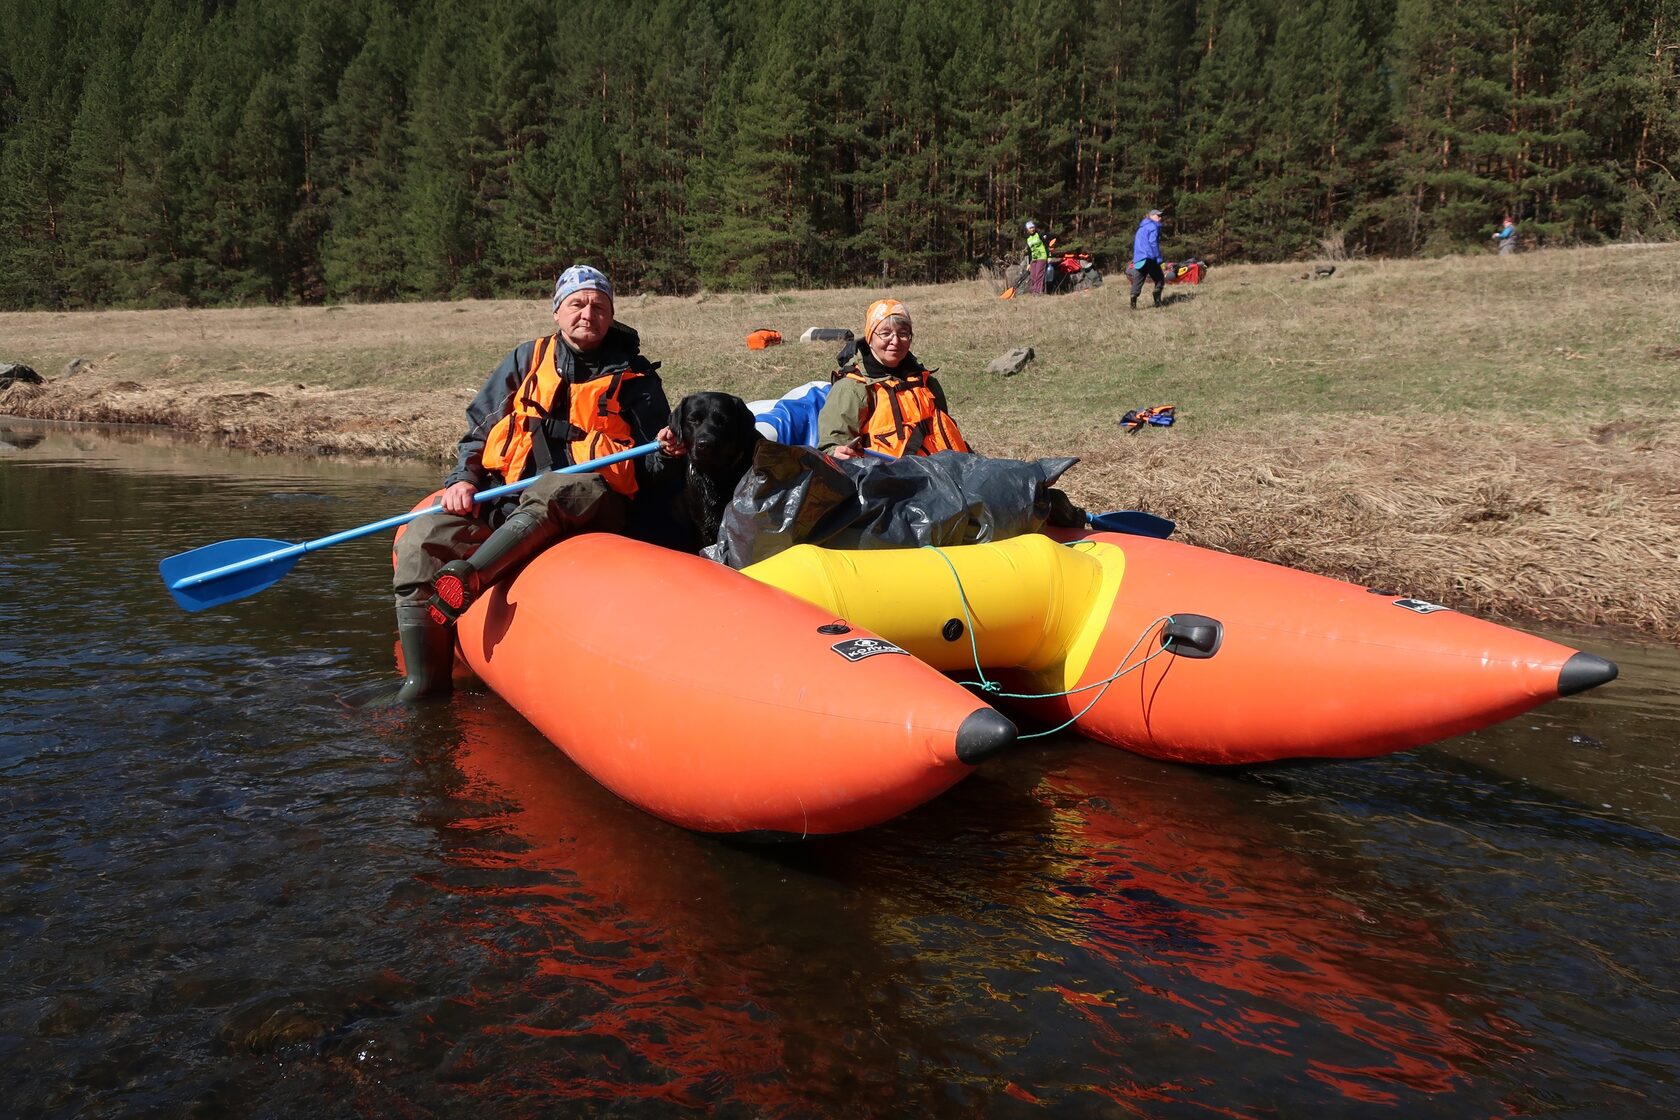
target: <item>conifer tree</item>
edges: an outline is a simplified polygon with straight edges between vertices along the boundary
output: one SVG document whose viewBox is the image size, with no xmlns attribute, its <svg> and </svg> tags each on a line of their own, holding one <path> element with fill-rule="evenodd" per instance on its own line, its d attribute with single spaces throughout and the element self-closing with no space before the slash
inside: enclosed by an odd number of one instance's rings
<svg viewBox="0 0 1680 1120">
<path fill-rule="evenodd" d="M 1251 225 L 1263 232 L 1244 235 L 1250 253 L 1284 257 L 1314 246 L 1317 234 L 1334 220 L 1324 207 L 1327 191 L 1327 159 L 1333 116 L 1324 55 L 1325 0 L 1306 0 L 1279 7 L 1256 90 L 1263 102 L 1256 109 L 1260 125 L 1254 137 L 1254 164 L 1244 179 L 1252 184 L 1248 219 L 1239 221 L 1246 231 Z"/>
<path fill-rule="evenodd" d="M 1392 210 L 1391 242 L 1406 252 L 1444 252 L 1476 236 L 1488 224 L 1490 200 L 1504 193 L 1486 157 L 1492 149 L 1488 138 L 1500 132 L 1510 105 L 1509 86 L 1494 64 L 1500 50 L 1499 20 L 1494 0 L 1399 0 L 1395 37 L 1395 64 L 1400 94 L 1397 106 L 1399 144 L 1390 168 L 1398 190 Z"/>
<path fill-rule="evenodd" d="M 947 93 L 944 117 L 950 123 L 944 141 L 950 172 L 950 190 L 946 204 L 952 222 L 963 242 L 957 251 L 965 260 L 989 263 L 999 257 L 1011 257 L 1018 246 L 1014 233 L 1023 219 L 1014 212 L 1001 213 L 994 200 L 1004 191 L 996 153 L 1003 140 L 1004 91 L 998 77 L 1003 66 L 996 36 L 989 31 L 986 6 L 978 0 L 953 0 L 948 16 L 960 31 L 939 73 L 939 87 Z"/>
<path fill-rule="evenodd" d="M 228 153 L 229 187 L 221 219 L 224 229 L 227 277 L 222 283 L 227 296 L 237 302 L 280 302 L 288 297 L 295 249 L 291 240 L 295 201 L 300 196 L 302 146 L 283 79 L 273 72 L 261 75 L 245 101 Z"/>
<path fill-rule="evenodd" d="M 1120 11 L 1095 18 L 1120 20 L 1128 31 L 1114 41 L 1120 55 L 1104 83 L 1103 117 L 1112 112 L 1113 129 L 1102 146 L 1108 171 L 1098 188 L 1112 218 L 1103 244 L 1111 258 L 1123 262 L 1130 254 L 1133 232 L 1144 211 L 1152 205 L 1178 209 L 1174 190 L 1182 182 L 1185 165 L 1185 92 L 1199 56 L 1192 49 L 1197 24 L 1195 5 L 1188 0 L 1162 0 L 1136 9 L 1121 4 Z M 1175 214 L 1175 230 L 1184 231 L 1185 223 Z"/>
<path fill-rule="evenodd" d="M 802 8 L 789 7 L 753 53 L 740 53 L 723 79 L 723 94 L 708 125 L 705 160 L 695 187 L 695 201 L 689 208 L 695 219 L 690 238 L 701 282 L 710 286 L 755 289 L 810 283 L 806 253 L 813 234 L 809 219 L 811 167 L 805 157 L 813 126 L 798 84 L 808 70 L 796 47 Z"/>
<path fill-rule="evenodd" d="M 73 299 L 67 269 L 69 258 L 64 200 L 69 186 L 67 147 L 82 97 L 80 71 L 86 64 L 83 47 L 95 39 L 60 4 L 12 5 L 0 6 L 0 308 L 61 306 Z"/>
<path fill-rule="evenodd" d="M 102 28 L 81 82 L 81 96 L 70 128 L 66 155 L 69 177 L 61 211 L 63 243 L 66 251 L 62 277 L 70 303 L 92 306 L 110 304 L 125 295 L 121 272 L 126 265 L 137 263 L 140 247 L 129 238 L 122 225 L 126 181 L 130 166 L 129 139 L 134 129 L 133 93 L 129 81 L 131 44 L 138 23 L 126 14 L 115 17 Z"/>
<path fill-rule="evenodd" d="M 1129 237 L 1126 223 L 1131 207 L 1132 190 L 1127 162 L 1127 142 L 1135 108 L 1127 100 L 1126 73 L 1136 67 L 1141 50 L 1141 33 L 1132 4 L 1123 0 L 1094 0 L 1087 14 L 1085 27 L 1079 42 L 1077 80 L 1082 91 L 1071 209 L 1085 234 L 1079 239 L 1085 247 L 1106 259 L 1123 255 L 1120 239 Z"/>
<path fill-rule="evenodd" d="M 1276 219 L 1282 207 L 1277 190 L 1258 200 L 1254 195 L 1266 178 L 1257 155 L 1262 136 L 1260 111 L 1264 98 L 1264 44 L 1269 30 L 1255 0 L 1222 0 L 1202 6 L 1195 40 L 1202 46 L 1182 123 L 1183 159 L 1182 189 L 1175 197 L 1174 227 L 1198 231 L 1204 251 L 1223 257 L 1249 252 L 1248 239 L 1260 240 L 1257 251 L 1274 255 L 1280 250 L 1264 218 Z M 1266 170 L 1275 175 L 1284 162 L 1279 156 Z M 1278 231 L 1287 240 L 1289 230 Z"/>
<path fill-rule="evenodd" d="M 620 139 L 625 182 L 627 240 L 637 251 L 633 261 L 620 257 L 629 286 L 669 292 L 685 290 L 695 279 L 687 243 L 689 176 L 702 155 L 701 136 L 705 109 L 726 64 L 726 47 L 722 29 L 709 3 L 663 0 L 631 47 L 642 61 L 634 87 L 642 96 L 637 128 L 629 129 Z M 682 50 L 670 50 L 670 43 L 682 43 Z"/>
<path fill-rule="evenodd" d="M 402 190 L 405 248 L 404 289 L 422 298 L 458 298 L 490 294 L 486 231 L 474 207 L 480 202 L 479 184 L 490 157 L 484 125 L 487 116 L 489 71 L 483 39 L 487 29 L 472 5 L 441 0 L 429 10 L 425 44 L 413 72 Z"/>
<path fill-rule="evenodd" d="M 518 291 L 538 272 L 549 270 L 554 249 L 549 229 L 555 215 L 515 213 L 515 179 L 522 162 L 555 150 L 549 146 L 555 131 L 550 119 L 562 103 L 554 76 L 557 69 L 577 70 L 589 65 L 592 44 L 587 29 L 575 37 L 579 47 L 566 50 L 564 59 L 556 56 L 550 23 L 552 16 L 531 0 L 510 0 L 494 28 L 486 57 L 488 90 L 480 125 L 481 158 L 474 174 L 473 223 L 485 231 L 488 241 L 487 274 L 495 289 Z"/>
<path fill-rule="evenodd" d="M 1068 76 L 1080 23 L 1077 6 L 1070 0 L 1046 0 L 1037 5 L 1012 7 L 1002 28 L 1001 65 L 998 80 L 1003 84 L 1003 132 L 993 150 L 1000 175 L 994 202 L 1001 216 L 1035 215 L 1061 229 L 1064 209 L 1063 190 L 1074 163 L 1073 153 L 1078 113 Z"/>
<path fill-rule="evenodd" d="M 1391 6 L 1381 0 L 1325 0 L 1320 55 L 1322 95 L 1318 100 L 1323 125 L 1319 140 L 1321 175 L 1315 225 L 1333 247 L 1360 253 L 1371 249 L 1381 201 L 1392 187 L 1381 175 L 1384 146 L 1389 134 L 1392 100 L 1382 49 L 1391 32 Z"/>
<path fill-rule="evenodd" d="M 362 46 L 345 69 L 321 126 L 321 163 L 326 170 L 317 191 L 329 216 L 321 237 L 321 271 L 327 299 L 393 300 L 405 291 L 406 262 L 402 200 L 404 146 L 403 125 L 408 106 L 402 75 L 408 65 L 401 46 L 408 36 L 410 26 L 389 7 L 378 3 L 372 10 Z"/>
<path fill-rule="evenodd" d="M 295 15 L 295 37 L 286 84 L 287 107 L 295 128 L 293 165 L 298 176 L 286 237 L 288 273 L 285 288 L 304 302 L 317 303 L 326 297 L 327 285 L 323 264 L 324 240 L 332 219 L 329 187 L 345 171 L 326 142 L 325 132 L 346 69 L 359 52 L 368 26 L 367 0 L 305 0 Z"/>
</svg>

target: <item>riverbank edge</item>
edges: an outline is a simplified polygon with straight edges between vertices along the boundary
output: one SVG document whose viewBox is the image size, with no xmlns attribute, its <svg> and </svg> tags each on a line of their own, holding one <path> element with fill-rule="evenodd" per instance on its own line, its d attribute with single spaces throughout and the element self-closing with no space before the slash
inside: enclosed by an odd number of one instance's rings
<svg viewBox="0 0 1680 1120">
<path fill-rule="evenodd" d="M 1461 421 L 1449 432 L 1398 432 L 1392 417 L 1350 419 L 1305 441 L 1287 430 L 1218 436 L 1173 431 L 1081 440 L 1063 450 L 1082 459 L 1065 483 L 1076 500 L 1092 509 L 1137 508 L 1176 519 L 1181 541 L 1362 585 L 1390 587 L 1503 623 L 1568 631 L 1599 630 L 1644 640 L 1680 641 L 1680 500 L 1666 494 L 1663 479 L 1680 477 L 1680 426 L 1667 419 L 1610 425 L 1561 438 L 1550 426 L 1487 420 Z M 234 449 L 292 456 L 433 462 L 442 474 L 459 433 L 461 394 L 454 391 L 327 390 L 273 380 L 196 382 L 114 380 L 91 374 L 0 390 L 0 414 L 47 421 L 156 426 Z M 1018 447 L 990 432 L 994 453 L 1030 458 L 1045 451 Z"/>
</svg>

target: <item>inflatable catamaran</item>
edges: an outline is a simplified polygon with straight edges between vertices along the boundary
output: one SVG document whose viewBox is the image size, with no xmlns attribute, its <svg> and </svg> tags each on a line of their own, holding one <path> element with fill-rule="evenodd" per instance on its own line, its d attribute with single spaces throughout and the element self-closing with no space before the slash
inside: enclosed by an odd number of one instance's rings
<svg viewBox="0 0 1680 1120">
<path fill-rule="evenodd" d="M 587 533 L 562 540 L 476 602 L 456 624 L 457 651 L 467 666 L 584 769 L 629 802 L 678 825 L 703 832 L 771 838 L 822 836 L 879 824 L 932 798 L 1027 733 L 1067 731 L 1160 759 L 1207 765 L 1380 755 L 1472 730 L 1614 679 L 1617 666 L 1599 657 L 1414 599 L 1148 536 L 1086 530 L 947 547 L 830 549 L 807 544 L 745 552 L 741 569 L 614 535 Z M 409 512 L 300 544 L 248 537 L 221 541 L 161 559 L 158 572 L 182 609 L 199 611 L 261 592 L 310 552 L 400 526 L 442 507 L 427 501 Z M 1165 520 L 1135 513 L 1090 520 L 1149 534 Z M 654 450 L 651 443 L 564 470 L 589 470 Z M 795 390 L 809 425 L 821 385 Z M 524 488 L 526 480 L 479 492 L 480 501 Z"/>
<path fill-rule="evenodd" d="M 1018 729 L 1059 728 L 1160 759 L 1210 765 L 1379 755 L 1467 732 L 1615 678 L 1616 666 L 1600 657 L 1411 598 L 1165 540 L 1089 531 L 956 547 L 846 552 L 799 545 L 741 571 L 612 535 L 588 534 L 562 541 L 472 607 L 458 625 L 460 655 L 475 673 L 598 781 L 650 813 L 692 830 L 764 838 L 818 837 L 877 824 L 931 799 L 1016 740 Z"/>
</svg>

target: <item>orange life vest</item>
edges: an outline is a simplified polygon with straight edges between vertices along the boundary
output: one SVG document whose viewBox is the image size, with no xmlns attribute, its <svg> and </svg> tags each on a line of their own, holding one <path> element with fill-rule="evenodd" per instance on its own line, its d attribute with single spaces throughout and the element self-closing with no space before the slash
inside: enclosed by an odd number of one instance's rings
<svg viewBox="0 0 1680 1120">
<path fill-rule="evenodd" d="M 862 383 L 866 389 L 866 410 L 862 425 L 861 447 L 898 457 L 909 455 L 930 455 L 941 450 L 970 451 L 953 418 L 939 407 L 929 382 L 931 373 L 925 369 L 908 374 L 873 379 L 853 368 L 836 372 L 834 380 L 845 377 Z"/>
<path fill-rule="evenodd" d="M 561 376 L 556 363 L 557 337 L 551 336 L 536 340 L 528 372 L 513 395 L 510 412 L 492 428 L 486 440 L 481 461 L 484 469 L 498 472 L 508 481 L 520 480 L 532 459 L 540 470 L 590 461 L 634 446 L 633 436 L 618 399 L 623 382 L 645 375 L 646 363 L 639 369 L 633 364 L 580 382 Z M 609 487 L 626 497 L 633 497 L 637 489 L 634 459 L 607 466 L 598 472 Z M 569 421 L 564 436 L 568 463 L 552 463 L 544 426 L 559 411 Z"/>
</svg>

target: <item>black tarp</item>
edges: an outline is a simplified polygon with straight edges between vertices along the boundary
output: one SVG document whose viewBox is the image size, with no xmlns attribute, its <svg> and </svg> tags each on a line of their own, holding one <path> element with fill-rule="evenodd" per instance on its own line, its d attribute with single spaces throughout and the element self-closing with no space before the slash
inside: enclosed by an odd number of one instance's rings
<svg viewBox="0 0 1680 1120">
<path fill-rule="evenodd" d="M 740 569 L 802 542 L 843 549 L 879 549 L 958 545 L 1001 540 L 1041 530 L 1052 510 L 1051 484 L 1078 459 L 1067 457 L 1023 461 L 947 451 L 930 456 L 888 460 L 870 457 L 836 461 L 808 447 L 782 445 L 766 440 L 759 446 L 752 466 L 740 482 L 723 517 L 718 542 L 703 551 L 707 557 Z"/>
</svg>

